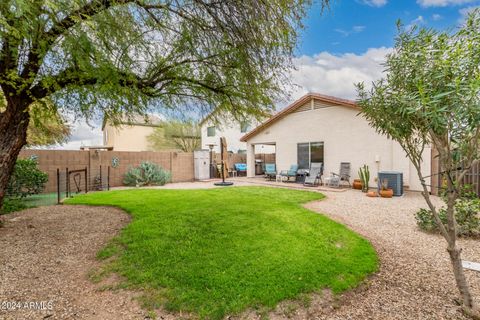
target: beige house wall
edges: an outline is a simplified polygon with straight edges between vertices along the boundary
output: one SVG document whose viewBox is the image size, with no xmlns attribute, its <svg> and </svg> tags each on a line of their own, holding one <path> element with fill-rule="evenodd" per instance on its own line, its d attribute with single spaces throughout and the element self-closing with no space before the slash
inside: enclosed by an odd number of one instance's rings
<svg viewBox="0 0 480 320">
<path fill-rule="evenodd" d="M 358 178 L 358 170 L 364 163 L 370 167 L 371 176 L 370 185 L 375 188 L 377 184 L 374 179 L 379 171 L 403 171 L 404 184 L 412 190 L 421 190 L 421 185 L 415 170 L 398 143 L 394 142 L 379 134 L 358 114 L 358 110 L 351 107 L 339 106 L 326 106 L 322 108 L 297 112 L 293 112 L 275 122 L 247 140 L 247 162 L 251 168 L 253 164 L 252 160 L 253 148 L 254 144 L 275 143 L 276 147 L 276 160 L 277 170 L 286 170 L 293 164 L 297 164 L 297 144 L 308 142 L 324 142 L 324 175 L 329 176 L 331 172 L 339 172 L 340 162 L 350 162 L 352 170 L 352 180 Z M 430 176 L 430 165 L 431 151 L 428 147 L 424 154 L 425 161 L 422 170 L 425 176 Z M 249 170 L 249 176 L 253 176 L 253 171 Z M 430 184 L 429 177 L 426 182 Z"/>
<path fill-rule="evenodd" d="M 103 131 L 104 146 L 113 147 L 113 151 L 151 151 L 152 149 L 147 137 L 153 133 L 155 129 L 155 126 L 141 125 L 123 125 L 116 127 L 106 124 Z"/>
</svg>

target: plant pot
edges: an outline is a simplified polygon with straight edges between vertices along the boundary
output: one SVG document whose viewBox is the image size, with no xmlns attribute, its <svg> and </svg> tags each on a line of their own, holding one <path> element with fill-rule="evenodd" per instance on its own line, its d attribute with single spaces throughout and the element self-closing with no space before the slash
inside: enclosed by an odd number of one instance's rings
<svg viewBox="0 0 480 320">
<path fill-rule="evenodd" d="M 360 179 L 356 179 L 354 180 L 352 185 L 353 189 L 361 190 L 362 188 L 362 183 Z"/>
<path fill-rule="evenodd" d="M 387 189 L 385 190 L 380 190 L 380 192 L 379 192 L 381 197 L 386 198 L 392 198 L 393 196 L 393 189 Z"/>
<path fill-rule="evenodd" d="M 374 191 L 368 191 L 366 195 L 369 197 L 378 197 L 378 194 Z"/>
</svg>

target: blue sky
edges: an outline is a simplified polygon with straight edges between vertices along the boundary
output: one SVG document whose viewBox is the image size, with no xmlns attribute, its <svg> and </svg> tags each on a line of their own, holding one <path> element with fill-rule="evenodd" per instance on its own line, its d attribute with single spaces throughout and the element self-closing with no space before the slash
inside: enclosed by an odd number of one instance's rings
<svg viewBox="0 0 480 320">
<path fill-rule="evenodd" d="M 306 29 L 302 33 L 297 54 L 312 55 L 324 51 L 337 54 L 348 53 L 361 54 L 369 48 L 384 47 L 391 47 L 396 33 L 396 22 L 399 18 L 405 26 L 414 23 L 438 29 L 448 29 L 458 25 L 467 9 L 480 4 L 480 1 L 456 0 L 423 0 L 419 1 L 411 0 L 372 0 L 368 1 L 360 0 L 333 0 L 329 10 L 325 10 L 322 15 L 319 2 L 314 5 L 305 21 Z"/>
<path fill-rule="evenodd" d="M 297 68 L 290 75 L 292 83 L 288 99 L 279 103 L 277 109 L 281 108 L 308 92 L 316 92 L 349 99 L 356 99 L 355 83 L 363 82 L 367 85 L 382 77 L 383 68 L 382 63 L 391 50 L 396 32 L 396 22 L 399 18 L 405 26 L 416 24 L 421 26 L 439 29 L 457 28 L 464 19 L 465 13 L 480 4 L 479 0 L 333 0 L 330 9 L 322 13 L 318 3 L 312 7 L 304 23 L 306 27 L 301 33 L 294 63 Z M 57 148 L 68 149 L 78 149 L 82 145 L 102 145 L 102 134 L 99 121 L 93 128 L 82 121 L 73 124 L 73 133 L 68 143 Z"/>
</svg>

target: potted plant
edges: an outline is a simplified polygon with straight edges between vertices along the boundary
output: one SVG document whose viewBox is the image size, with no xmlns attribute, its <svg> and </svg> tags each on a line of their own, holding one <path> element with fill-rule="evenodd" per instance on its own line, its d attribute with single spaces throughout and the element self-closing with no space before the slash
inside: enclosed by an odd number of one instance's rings
<svg viewBox="0 0 480 320">
<path fill-rule="evenodd" d="M 380 196 L 384 198 L 392 198 L 393 196 L 393 189 L 388 187 L 388 179 L 383 179 L 381 183 L 381 188 L 379 192 Z"/>
<path fill-rule="evenodd" d="M 363 192 L 367 193 L 369 189 L 369 184 L 370 176 L 369 167 L 365 164 L 360 168 L 358 173 L 361 181 L 362 188 L 362 192 Z"/>
<path fill-rule="evenodd" d="M 362 188 L 362 183 L 361 179 L 354 179 L 353 183 L 352 185 L 353 189 L 361 190 Z"/>
</svg>

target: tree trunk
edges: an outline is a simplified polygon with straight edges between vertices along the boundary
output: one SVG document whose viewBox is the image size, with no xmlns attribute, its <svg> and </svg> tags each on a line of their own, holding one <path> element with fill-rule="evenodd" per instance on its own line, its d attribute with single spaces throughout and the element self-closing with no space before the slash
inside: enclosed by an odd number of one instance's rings
<svg viewBox="0 0 480 320">
<path fill-rule="evenodd" d="M 3 201 L 6 194 L 6 189 L 17 158 L 22 148 L 26 143 L 27 130 L 30 118 L 28 111 L 28 103 L 25 102 L 26 99 L 16 99 L 10 98 L 7 103 L 7 108 L 4 112 L 0 114 L 0 209 L 3 204 Z"/>
<path fill-rule="evenodd" d="M 461 249 L 455 243 L 448 246 L 447 250 L 449 254 L 452 265 L 456 283 L 461 296 L 463 304 L 466 308 L 471 309 L 473 306 L 473 302 L 471 294 L 466 280 L 465 275 L 462 264 L 461 255 Z"/>
</svg>

